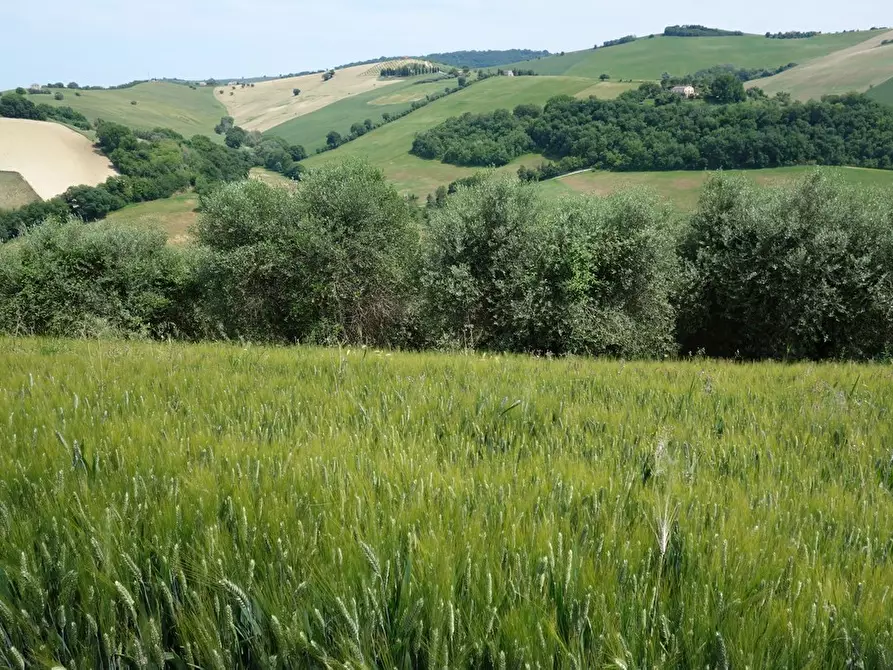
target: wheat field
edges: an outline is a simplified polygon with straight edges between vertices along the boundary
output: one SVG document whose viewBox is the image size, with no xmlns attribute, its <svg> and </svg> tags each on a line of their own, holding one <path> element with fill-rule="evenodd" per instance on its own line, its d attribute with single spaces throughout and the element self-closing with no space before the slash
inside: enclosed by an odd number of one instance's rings
<svg viewBox="0 0 893 670">
<path fill-rule="evenodd" d="M 384 352 L 368 350 L 4 339 L 0 345 L 0 667 L 125 668 L 800 668 L 889 667 L 893 660 L 893 463 L 893 369 L 888 365 L 772 365 L 709 361 L 637 362 Z"/>
</svg>

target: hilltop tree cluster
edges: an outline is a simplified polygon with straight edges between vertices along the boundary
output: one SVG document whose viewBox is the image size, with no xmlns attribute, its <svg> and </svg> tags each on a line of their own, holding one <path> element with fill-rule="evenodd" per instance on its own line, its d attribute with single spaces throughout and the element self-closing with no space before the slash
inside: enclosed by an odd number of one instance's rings
<svg viewBox="0 0 893 670">
<path fill-rule="evenodd" d="M 511 50 L 462 51 L 446 53 L 435 53 L 424 56 L 424 60 L 458 68 L 485 69 L 508 65 L 509 64 L 544 58 L 551 55 L 549 51 L 540 51 L 525 49 L 513 49 Z"/>
<path fill-rule="evenodd" d="M 601 48 L 605 48 L 624 44 L 634 42 L 639 38 L 635 35 L 627 35 L 620 38 L 608 40 L 603 43 Z M 598 48 L 597 46 L 594 48 Z M 563 53 L 560 55 L 564 55 Z"/>
<path fill-rule="evenodd" d="M 767 32 L 764 37 L 771 39 L 805 39 L 817 36 L 822 34 L 821 31 L 808 31 L 804 32 L 798 31 L 789 31 L 787 32 L 781 32 L 775 33 Z"/>
<path fill-rule="evenodd" d="M 382 68 L 379 74 L 383 78 L 388 78 L 399 77 L 404 78 L 429 74 L 435 74 L 440 72 L 440 68 L 436 66 L 420 62 L 413 62 L 395 66 Z"/>
<path fill-rule="evenodd" d="M 503 110 L 481 115 L 465 114 L 419 134 L 411 149 L 416 156 L 462 165 L 503 165 L 532 150 L 559 161 L 561 171 L 589 168 L 625 171 L 761 168 L 809 164 L 844 165 L 893 169 L 893 110 L 859 94 L 827 97 L 821 101 L 789 103 L 789 95 L 705 106 L 682 102 L 678 96 L 661 105 L 663 92 L 657 84 L 647 84 L 638 90 L 626 93 L 616 100 L 579 100 L 565 96 L 552 99 L 538 115 L 511 113 Z M 721 103 L 744 98 L 743 85 L 735 76 L 727 75 L 715 78 L 710 96 Z"/>
<path fill-rule="evenodd" d="M 225 186 L 204 200 L 195 245 L 180 249 L 166 245 L 163 234 L 133 227 L 56 220 L 37 227 L 16 243 L 0 245 L 0 331 L 46 335 L 113 333 L 127 335 L 278 342 L 339 342 L 420 348 L 471 347 L 498 351 L 652 357 L 692 352 L 747 358 L 876 358 L 893 351 L 893 200 L 889 194 L 847 187 L 819 172 L 785 188 L 759 188 L 745 178 L 720 175 L 709 180 L 696 213 L 676 224 L 666 207 L 642 193 L 622 193 L 606 198 L 556 199 L 507 176 L 479 175 L 437 195 L 425 218 L 387 183 L 380 170 L 350 160 L 310 172 L 294 192 L 250 180 Z M 107 138 L 127 153 L 127 134 Z"/>
<path fill-rule="evenodd" d="M 666 36 L 679 37 L 715 37 L 742 36 L 745 34 L 741 31 L 732 31 L 706 27 L 701 25 L 694 24 L 692 25 L 679 25 L 666 27 L 663 34 Z"/>
</svg>

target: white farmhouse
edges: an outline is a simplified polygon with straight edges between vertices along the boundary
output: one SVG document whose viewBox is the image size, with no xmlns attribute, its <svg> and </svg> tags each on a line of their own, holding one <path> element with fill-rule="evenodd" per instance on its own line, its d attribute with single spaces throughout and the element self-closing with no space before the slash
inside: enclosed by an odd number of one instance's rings
<svg viewBox="0 0 893 670">
<path fill-rule="evenodd" d="M 692 98 L 696 96 L 696 91 L 693 86 L 689 85 L 683 86 L 676 86 L 671 88 L 671 92 L 677 94 L 686 98 Z"/>
</svg>

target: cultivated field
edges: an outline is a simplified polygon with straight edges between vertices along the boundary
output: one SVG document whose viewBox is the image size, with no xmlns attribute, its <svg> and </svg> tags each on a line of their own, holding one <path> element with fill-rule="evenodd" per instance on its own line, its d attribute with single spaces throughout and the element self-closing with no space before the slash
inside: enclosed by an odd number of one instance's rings
<svg viewBox="0 0 893 670">
<path fill-rule="evenodd" d="M 893 77 L 878 86 L 873 87 L 867 94 L 870 98 L 886 104 L 893 104 Z"/>
<path fill-rule="evenodd" d="M 145 667 L 794 668 L 888 667 L 893 657 L 892 473 L 893 371 L 886 365 L 750 365 L 700 360 L 661 363 L 402 354 L 357 350 L 5 339 L 0 344 L 0 566 L 1 665 L 5 667 L 120 667 L 123 658 Z"/>
<path fill-rule="evenodd" d="M 333 151 L 307 159 L 306 163 L 309 167 L 350 155 L 361 156 L 383 169 L 386 175 L 402 191 L 423 197 L 440 186 L 478 171 L 473 168 L 464 168 L 418 158 L 409 153 L 416 134 L 440 123 L 446 119 L 466 112 L 479 113 L 504 108 L 512 108 L 521 103 L 544 103 L 551 97 L 561 94 L 574 95 L 583 91 L 596 95 L 599 90 L 590 79 L 575 77 L 495 77 L 473 85 L 458 93 L 448 96 Z M 618 93 L 617 86 L 609 83 L 603 86 L 607 97 L 615 97 Z M 517 163 L 507 169 L 517 170 Z"/>
<path fill-rule="evenodd" d="M 852 47 L 835 52 L 769 78 L 748 83 L 752 86 L 758 86 L 770 94 L 782 91 L 789 92 L 799 100 L 817 99 L 826 94 L 838 94 L 867 91 L 870 87 L 879 85 L 893 77 L 893 46 L 881 45 L 882 40 L 893 40 L 893 31 L 877 33 L 866 41 Z"/>
<path fill-rule="evenodd" d="M 283 137 L 293 144 L 302 144 L 309 152 L 325 145 L 328 132 L 334 130 L 346 136 L 352 124 L 367 119 L 379 122 L 384 113 L 396 114 L 408 109 L 413 101 L 423 99 L 427 94 L 437 91 L 441 91 L 448 86 L 456 86 L 455 79 L 426 83 L 433 75 L 428 75 L 395 82 L 384 89 L 377 88 L 367 92 L 349 96 L 322 108 L 290 120 L 267 131 L 270 134 Z"/>
<path fill-rule="evenodd" d="M 672 205 L 673 209 L 680 213 L 689 213 L 695 210 L 703 186 L 712 172 L 675 171 L 661 172 L 615 172 L 593 171 L 566 176 L 542 182 L 539 187 L 557 195 L 572 192 L 604 196 L 624 189 L 640 187 L 652 190 Z M 733 170 L 728 172 L 744 175 L 762 185 L 777 184 L 792 181 L 801 177 L 806 173 L 817 169 L 837 172 L 849 183 L 893 189 L 893 171 L 846 167 L 819 167 L 799 166 L 793 167 L 753 170 Z"/>
<path fill-rule="evenodd" d="M 601 49 L 582 51 L 516 64 L 517 68 L 532 69 L 540 74 L 578 76 L 597 78 L 605 72 L 614 78 L 656 80 L 665 72 L 675 75 L 684 75 L 717 65 L 728 64 L 746 68 L 777 67 L 792 62 L 802 63 L 858 44 L 881 33 L 863 32 L 820 35 L 809 39 L 776 40 L 759 36 L 686 38 L 666 37 L 644 38 L 631 43 Z"/>
<path fill-rule="evenodd" d="M 15 209 L 36 201 L 41 199 L 18 172 L 4 171 L 0 171 L 0 210 L 5 209 Z"/>
<path fill-rule="evenodd" d="M 62 89 L 63 101 L 55 101 L 51 95 L 29 96 L 32 101 L 58 106 L 67 105 L 82 113 L 92 121 L 99 119 L 120 123 L 137 129 L 171 128 L 188 138 L 199 133 L 217 138 L 212 129 L 226 113 L 224 106 L 216 100 L 212 89 L 199 87 L 193 90 L 184 85 L 162 82 L 150 82 L 124 89 L 92 91 L 76 91 Z"/>
<path fill-rule="evenodd" d="M 59 195 L 73 185 L 98 185 L 115 174 L 107 158 L 98 153 L 86 137 L 60 124 L 19 119 L 0 118 L 0 171 L 18 172 L 40 197 L 46 199 Z"/>
<path fill-rule="evenodd" d="M 190 240 L 189 231 L 196 221 L 198 216 L 199 199 L 196 193 L 182 193 L 170 198 L 128 205 L 123 209 L 110 213 L 107 218 L 109 221 L 144 226 L 160 226 L 165 232 L 170 244 L 182 244 Z"/>
<path fill-rule="evenodd" d="M 268 130 L 295 118 L 308 114 L 349 97 L 393 85 L 401 80 L 381 80 L 373 75 L 367 75 L 370 65 L 362 65 L 336 71 L 335 77 L 328 81 L 323 81 L 321 73 L 257 83 L 254 87 L 228 86 L 216 88 L 215 95 L 226 107 L 228 114 L 234 117 L 237 124 L 249 130 Z M 295 88 L 302 90 L 299 96 L 292 94 Z"/>
</svg>

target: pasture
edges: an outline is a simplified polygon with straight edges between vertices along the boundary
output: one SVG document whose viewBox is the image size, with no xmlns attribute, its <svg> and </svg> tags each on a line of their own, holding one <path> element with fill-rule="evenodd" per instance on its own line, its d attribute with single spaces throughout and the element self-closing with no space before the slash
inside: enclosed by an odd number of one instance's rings
<svg viewBox="0 0 893 670">
<path fill-rule="evenodd" d="M 658 80 L 664 72 L 680 76 L 717 65 L 728 64 L 744 68 L 772 68 L 792 62 L 800 63 L 857 45 L 882 33 L 865 31 L 861 32 L 820 35 L 809 39 L 777 40 L 754 35 L 735 37 L 645 37 L 634 42 L 606 48 L 568 53 L 516 64 L 516 68 L 531 69 L 540 74 L 575 76 L 598 78 L 603 72 L 616 79 Z"/>
<path fill-rule="evenodd" d="M 192 89 L 185 85 L 163 82 L 148 82 L 124 89 L 75 91 L 61 88 L 64 99 L 57 102 L 51 95 L 29 96 L 32 101 L 57 106 L 67 105 L 80 112 L 93 122 L 99 119 L 120 123 L 136 129 L 150 130 L 158 127 L 169 128 L 188 138 L 200 133 L 218 139 L 213 131 L 214 127 L 226 113 L 224 106 L 214 98 L 213 89 L 202 87 Z"/>
<path fill-rule="evenodd" d="M 358 349 L 268 348 L 231 345 L 4 339 L 0 348 L 0 575 L 1 664 L 12 667 L 115 667 L 123 659 L 153 667 L 623 668 L 640 667 L 887 667 L 893 657 L 893 542 L 893 471 L 891 465 L 893 373 L 888 365 L 743 364 L 705 360 L 653 362 L 397 353 Z"/>
<path fill-rule="evenodd" d="M 867 96 L 879 102 L 887 104 L 893 104 L 893 78 L 891 78 L 879 85 L 874 87 L 867 92 Z"/>
<path fill-rule="evenodd" d="M 770 94 L 782 91 L 790 92 L 794 98 L 802 100 L 819 99 L 823 95 L 867 91 L 870 87 L 879 85 L 893 77 L 893 54 L 888 46 L 881 46 L 882 41 L 893 39 L 893 31 L 876 33 L 868 40 L 852 47 L 840 50 L 769 78 L 749 82 L 748 86 L 758 86 Z"/>
<path fill-rule="evenodd" d="M 197 220 L 197 210 L 199 206 L 199 198 L 197 194 L 191 192 L 174 195 L 170 198 L 146 202 L 131 204 L 108 215 L 107 219 L 112 222 L 124 223 L 139 226 L 159 226 L 164 230 L 170 244 L 183 244 L 190 240 L 190 229 Z"/>
<path fill-rule="evenodd" d="M 4 171 L 0 171 L 0 210 L 7 209 L 15 209 L 36 201 L 41 200 L 31 187 L 18 172 Z"/>
<path fill-rule="evenodd" d="M 83 135 L 67 127 L 57 123 L 7 118 L 0 118 L 0 171 L 18 172 L 39 197 L 47 199 L 61 194 L 71 186 L 82 185 L 96 185 L 115 175 L 108 158 L 98 153 L 91 142 Z"/>
<path fill-rule="evenodd" d="M 695 210 L 704 184 L 710 175 L 710 171 L 620 172 L 591 171 L 561 177 L 539 183 L 539 188 L 556 195 L 574 192 L 589 195 L 605 196 L 629 188 L 645 188 L 653 191 L 668 203 L 679 213 L 688 214 Z M 881 188 L 893 188 L 893 171 L 846 167 L 829 167 L 797 166 L 792 167 L 752 170 L 732 170 L 727 172 L 743 175 L 762 185 L 780 184 L 798 179 L 808 172 L 818 169 L 838 172 L 848 183 Z"/>
<path fill-rule="evenodd" d="M 409 153 L 416 134 L 440 123 L 450 117 L 467 113 L 481 113 L 503 108 L 511 109 L 521 103 L 544 103 L 551 97 L 561 94 L 574 95 L 586 90 L 590 94 L 598 94 L 602 85 L 607 97 L 616 97 L 619 93 L 618 85 L 610 83 L 593 86 L 593 80 L 577 77 L 495 77 L 475 84 L 460 92 L 434 102 L 425 107 L 333 151 L 309 158 L 304 163 L 309 167 L 348 156 L 361 156 L 382 169 L 402 192 L 415 194 L 423 197 L 440 186 L 478 171 L 473 168 L 464 168 L 419 158 Z M 507 169 L 517 169 L 518 161 Z"/>
</svg>

